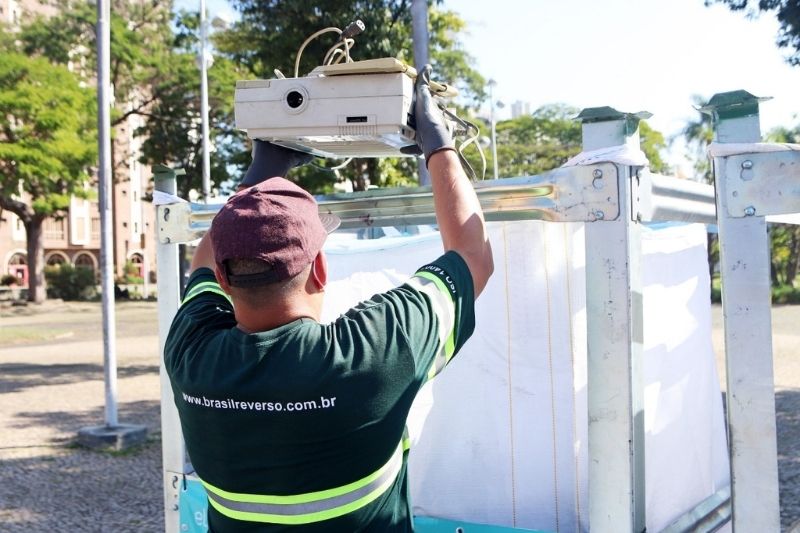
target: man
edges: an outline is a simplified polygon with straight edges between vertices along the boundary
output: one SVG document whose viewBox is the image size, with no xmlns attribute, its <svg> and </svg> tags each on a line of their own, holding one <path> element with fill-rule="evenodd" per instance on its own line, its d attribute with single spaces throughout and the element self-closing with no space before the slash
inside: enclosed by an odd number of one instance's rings
<svg viewBox="0 0 800 533">
<path fill-rule="evenodd" d="M 441 371 L 474 330 L 474 300 L 484 288 L 494 266 L 480 205 L 453 149 L 453 142 L 429 90 L 430 66 L 417 79 L 415 110 L 417 139 L 431 173 L 437 219 L 446 254 L 423 267 L 406 283 L 356 306 L 331 324 L 319 324 L 328 270 L 321 245 L 337 221 L 319 215 L 314 198 L 278 175 L 305 161 L 302 155 L 259 142 L 243 188 L 222 207 L 196 251 L 182 306 L 174 321 L 165 347 L 165 359 L 190 459 L 209 496 L 209 530 L 216 532 L 290 531 L 294 532 L 413 531 L 406 473 L 408 443 L 403 430 L 412 401 L 422 385 Z"/>
</svg>

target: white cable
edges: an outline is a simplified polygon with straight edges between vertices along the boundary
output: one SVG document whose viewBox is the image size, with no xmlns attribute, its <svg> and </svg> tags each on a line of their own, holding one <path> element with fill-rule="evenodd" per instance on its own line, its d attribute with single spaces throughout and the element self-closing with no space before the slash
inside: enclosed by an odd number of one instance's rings
<svg viewBox="0 0 800 533">
<path fill-rule="evenodd" d="M 313 34 L 306 39 L 300 47 L 298 51 L 295 63 L 294 76 L 295 78 L 299 77 L 299 66 L 302 53 L 304 49 L 308 44 L 312 40 L 317 37 L 325 33 L 330 32 L 335 32 L 341 35 L 343 30 L 335 27 L 329 27 L 318 31 Z"/>
<path fill-rule="evenodd" d="M 342 41 L 338 42 L 327 51 L 322 62 L 323 65 L 328 65 L 333 64 L 333 57 L 337 54 L 343 54 L 347 55 L 347 52 L 343 51 L 342 48 L 348 50 L 354 46 L 355 40 L 351 38 L 347 38 Z"/>
</svg>

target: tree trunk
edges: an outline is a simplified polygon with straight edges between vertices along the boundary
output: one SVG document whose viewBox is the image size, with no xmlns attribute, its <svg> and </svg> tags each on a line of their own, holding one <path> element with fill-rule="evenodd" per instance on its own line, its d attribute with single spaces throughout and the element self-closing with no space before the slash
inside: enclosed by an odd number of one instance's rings
<svg viewBox="0 0 800 533">
<path fill-rule="evenodd" d="M 707 251 L 709 272 L 710 280 L 713 282 L 715 275 L 715 271 L 718 259 L 718 254 L 714 247 L 716 240 L 716 234 L 711 233 L 707 233 Z"/>
<path fill-rule="evenodd" d="M 44 274 L 43 226 L 44 218 L 35 214 L 28 222 L 24 223 L 26 231 L 27 256 L 28 264 L 28 302 L 41 303 L 46 299 L 46 288 Z"/>
<path fill-rule="evenodd" d="M 355 159 L 353 163 L 356 170 L 356 175 L 353 181 L 353 191 L 363 191 L 367 190 L 370 183 L 369 169 L 368 165 L 369 159 Z"/>
<path fill-rule="evenodd" d="M 791 228 L 790 251 L 787 267 L 786 277 L 786 281 L 789 286 L 793 286 L 798 270 L 798 264 L 800 261 L 800 227 L 795 226 Z"/>
</svg>

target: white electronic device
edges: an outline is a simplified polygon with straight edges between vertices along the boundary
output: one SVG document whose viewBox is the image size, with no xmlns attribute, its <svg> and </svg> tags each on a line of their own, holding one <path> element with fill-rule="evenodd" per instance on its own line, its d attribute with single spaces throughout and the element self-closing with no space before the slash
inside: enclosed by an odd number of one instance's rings
<svg viewBox="0 0 800 533">
<path fill-rule="evenodd" d="M 237 81 L 235 96 L 235 127 L 246 130 L 249 138 L 264 140 L 324 158 L 405 156 L 399 149 L 415 144 L 415 132 L 409 121 L 416 71 L 393 58 L 380 59 L 317 67 L 308 77 Z"/>
</svg>

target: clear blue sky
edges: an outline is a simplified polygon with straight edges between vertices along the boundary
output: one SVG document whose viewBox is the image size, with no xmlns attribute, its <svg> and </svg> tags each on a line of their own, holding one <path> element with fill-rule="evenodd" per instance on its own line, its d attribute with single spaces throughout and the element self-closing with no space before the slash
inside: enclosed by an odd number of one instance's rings
<svg viewBox="0 0 800 533">
<path fill-rule="evenodd" d="M 790 67 L 775 44 L 778 25 L 773 13 L 753 20 L 720 6 L 705 7 L 702 0 L 446 0 L 443 7 L 459 13 L 469 26 L 463 38 L 464 49 L 474 57 L 480 73 L 496 80 L 495 97 L 507 104 L 520 100 L 530 102 L 532 109 L 544 104 L 562 102 L 579 108 L 609 105 L 623 111 L 647 110 L 654 114 L 651 125 L 668 136 L 676 134 L 687 120 L 696 116 L 692 103 L 692 95 L 697 94 L 707 98 L 717 92 L 745 89 L 758 96 L 775 97 L 761 105 L 762 132 L 780 125 L 793 127 L 800 124 L 800 67 Z M 206 0 L 211 16 L 236 17 L 226 0 Z M 196 9 L 200 0 L 177 0 L 178 6 Z M 509 118 L 509 105 L 498 113 L 500 119 Z"/>
<path fill-rule="evenodd" d="M 446 0 L 445 6 L 460 13 L 467 23 L 469 33 L 464 40 L 465 49 L 476 58 L 478 70 L 497 81 L 495 92 L 498 99 L 508 103 L 518 100 L 530 101 L 534 108 L 546 103 L 563 102 L 580 108 L 609 105 L 623 111 L 647 110 L 655 114 L 649 123 L 666 134 L 676 133 L 687 118 L 693 117 L 692 94 L 698 94 L 707 98 L 717 92 L 745 89 L 758 96 L 774 96 L 773 100 L 762 104 L 762 130 L 779 125 L 794 126 L 800 122 L 800 67 L 790 67 L 774 43 L 778 26 L 774 15 L 763 15 L 755 21 L 721 6 L 704 7 L 703 0 L 503 0 Z"/>
</svg>

